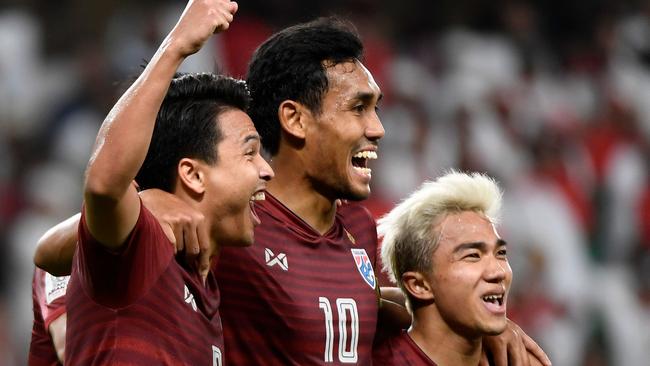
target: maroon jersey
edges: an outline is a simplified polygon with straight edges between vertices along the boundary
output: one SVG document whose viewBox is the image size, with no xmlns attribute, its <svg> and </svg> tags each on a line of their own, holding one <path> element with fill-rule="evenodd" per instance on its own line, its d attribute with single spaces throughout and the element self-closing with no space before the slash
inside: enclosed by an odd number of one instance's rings
<svg viewBox="0 0 650 366">
<path fill-rule="evenodd" d="M 406 366 L 437 366 L 419 347 L 411 338 L 405 330 L 399 335 L 388 339 L 380 345 L 376 346 L 373 352 L 373 361 L 375 366 L 391 366 L 395 365 Z"/>
<path fill-rule="evenodd" d="M 68 282 L 69 276 L 56 277 L 36 267 L 34 274 L 32 288 L 34 320 L 29 353 L 28 364 L 31 366 L 60 365 L 49 330 L 50 323 L 65 313 L 65 295 Z"/>
<path fill-rule="evenodd" d="M 255 244 L 247 248 L 223 248 L 217 269 L 217 275 L 223 296 L 221 310 L 223 317 L 225 345 L 230 363 L 236 365 L 313 365 L 349 363 L 363 365 L 371 364 L 371 351 L 377 320 L 378 302 L 376 292 L 377 285 L 373 270 L 376 256 L 377 235 L 375 223 L 368 211 L 358 205 L 345 205 L 339 209 L 333 227 L 322 236 L 268 193 L 265 200 L 256 206 L 256 211 L 263 223 L 255 228 Z"/>
<path fill-rule="evenodd" d="M 94 240 L 89 232 L 83 214 L 79 228 L 79 245 L 75 254 L 67 298 L 68 315 L 66 345 L 66 364 L 77 365 L 223 365 L 223 339 L 220 317 L 218 312 L 219 294 L 214 274 L 210 273 L 204 287 L 198 272 L 184 267 L 174 257 L 172 243 L 168 240 L 158 222 L 146 208 L 141 205 L 140 216 L 124 247 L 117 252 L 111 252 Z"/>
</svg>

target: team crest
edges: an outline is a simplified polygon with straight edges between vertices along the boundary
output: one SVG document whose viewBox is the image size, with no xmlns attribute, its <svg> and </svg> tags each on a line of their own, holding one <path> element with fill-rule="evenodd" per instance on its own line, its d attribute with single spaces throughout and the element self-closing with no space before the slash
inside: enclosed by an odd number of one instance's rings
<svg viewBox="0 0 650 366">
<path fill-rule="evenodd" d="M 374 290 L 376 285 L 376 280 L 370 259 L 369 258 L 365 249 L 360 249 L 356 248 L 351 250 L 352 254 L 357 268 L 362 277 L 369 286 Z"/>
</svg>

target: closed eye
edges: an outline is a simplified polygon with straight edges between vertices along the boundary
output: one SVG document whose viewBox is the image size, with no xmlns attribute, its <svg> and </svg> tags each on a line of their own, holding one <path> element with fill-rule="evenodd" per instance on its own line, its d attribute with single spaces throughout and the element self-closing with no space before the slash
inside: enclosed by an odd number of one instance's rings
<svg viewBox="0 0 650 366">
<path fill-rule="evenodd" d="M 476 252 L 472 252 L 463 256 L 463 259 L 480 259 L 480 253 Z"/>
</svg>

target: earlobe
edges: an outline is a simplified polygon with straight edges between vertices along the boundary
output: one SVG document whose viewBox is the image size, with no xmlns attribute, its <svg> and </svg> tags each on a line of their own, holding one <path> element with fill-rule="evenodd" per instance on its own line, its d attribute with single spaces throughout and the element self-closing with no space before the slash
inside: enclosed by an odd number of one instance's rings
<svg viewBox="0 0 650 366">
<path fill-rule="evenodd" d="M 296 138 L 303 139 L 305 138 L 305 117 L 307 117 L 308 110 L 300 103 L 290 100 L 284 100 L 278 108 L 278 117 L 283 130 L 287 133 Z"/>
<path fill-rule="evenodd" d="M 422 300 L 433 300 L 434 296 L 432 288 L 426 276 L 419 272 L 410 271 L 406 272 L 402 275 L 402 282 L 405 289 L 415 298 Z"/>
<path fill-rule="evenodd" d="M 180 183 L 188 190 L 196 194 L 203 194 L 205 190 L 205 174 L 200 163 L 195 160 L 187 158 L 182 158 L 178 165 L 178 175 Z"/>
</svg>

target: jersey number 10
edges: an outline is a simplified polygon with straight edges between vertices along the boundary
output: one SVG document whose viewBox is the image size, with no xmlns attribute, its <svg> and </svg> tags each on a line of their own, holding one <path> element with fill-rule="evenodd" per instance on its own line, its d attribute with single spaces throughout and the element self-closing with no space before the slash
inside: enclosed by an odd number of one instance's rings
<svg viewBox="0 0 650 366">
<path fill-rule="evenodd" d="M 357 349 L 359 336 L 359 322 L 357 306 L 355 300 L 351 298 L 336 298 L 336 307 L 338 314 L 338 328 L 339 332 L 338 351 L 338 358 L 340 363 L 356 363 L 358 359 Z M 319 297 L 319 308 L 323 310 L 325 317 L 326 341 L 325 339 L 324 361 L 327 363 L 333 362 L 334 344 L 334 327 L 332 307 L 328 298 L 324 297 Z M 349 318 L 350 329 L 348 329 L 348 316 Z"/>
</svg>

